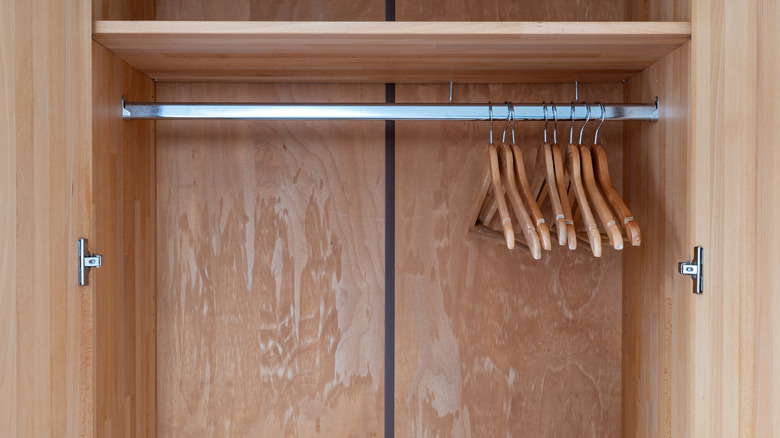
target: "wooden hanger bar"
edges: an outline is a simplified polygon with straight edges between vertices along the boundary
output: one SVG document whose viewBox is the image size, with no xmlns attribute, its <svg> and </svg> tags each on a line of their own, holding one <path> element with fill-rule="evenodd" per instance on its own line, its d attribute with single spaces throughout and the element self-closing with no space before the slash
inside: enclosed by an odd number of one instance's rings
<svg viewBox="0 0 780 438">
<path fill-rule="evenodd" d="M 277 120 L 436 120 L 485 121 L 490 120 L 490 104 L 371 104 L 360 103 L 332 104 L 310 103 L 143 103 L 123 102 L 123 120 L 150 120 L 169 119 L 173 120 L 198 119 Z M 605 119 L 623 121 L 658 121 L 658 106 L 657 102 L 652 104 L 605 104 Z M 543 104 L 513 104 L 516 121 L 537 121 L 544 120 Z M 587 112 L 585 104 L 575 105 L 574 111 L 559 110 L 559 121 L 568 120 L 585 120 Z M 509 117 L 507 105 L 493 105 L 493 120 L 505 120 Z"/>
</svg>

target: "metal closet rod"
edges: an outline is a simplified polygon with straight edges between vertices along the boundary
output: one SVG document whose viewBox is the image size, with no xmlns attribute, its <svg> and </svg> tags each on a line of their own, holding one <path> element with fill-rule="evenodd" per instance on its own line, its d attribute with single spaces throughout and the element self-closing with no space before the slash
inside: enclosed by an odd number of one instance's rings
<svg viewBox="0 0 780 438">
<path fill-rule="evenodd" d="M 123 120 L 175 120 L 198 119 L 275 120 L 421 120 L 438 121 L 447 120 L 470 121 L 490 121 L 490 104 L 402 104 L 394 103 L 378 104 L 356 103 L 348 104 L 310 103 L 140 103 L 123 101 Z M 658 121 L 658 102 L 652 104 L 604 104 L 605 120 L 634 121 Z M 545 120 L 544 107 L 539 103 L 528 104 L 517 103 L 513 105 L 515 121 Z M 586 104 L 576 104 L 572 112 L 570 103 L 556 103 L 558 121 L 585 120 L 587 113 Z M 492 117 L 494 121 L 507 120 L 510 108 L 504 103 L 492 103 Z M 597 120 L 603 117 L 598 103 L 590 103 L 590 120 Z M 554 121 L 552 107 L 548 102 L 547 115 L 549 121 Z"/>
</svg>

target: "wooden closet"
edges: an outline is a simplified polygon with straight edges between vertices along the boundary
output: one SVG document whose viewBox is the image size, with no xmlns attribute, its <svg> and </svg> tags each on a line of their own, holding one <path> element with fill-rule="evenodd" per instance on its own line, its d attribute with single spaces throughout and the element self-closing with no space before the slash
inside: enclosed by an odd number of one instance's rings
<svg viewBox="0 0 780 438">
<path fill-rule="evenodd" d="M 766 437 L 780 431 L 780 293 L 774 217 L 780 213 L 777 136 L 780 63 L 780 7 L 772 0 L 533 1 L 411 0 L 309 1 L 123 0 L 57 2 L 8 0 L 0 8 L 0 433 L 8 437 L 385 436 L 389 414 L 395 436 Z M 537 262 L 521 250 L 463 237 L 489 134 L 486 122 L 377 122 L 123 121 L 121 100 L 139 102 L 351 102 L 446 103 L 459 103 L 573 101 L 577 79 L 581 101 L 660 103 L 659 122 L 606 122 L 598 134 L 609 154 L 611 177 L 642 227 L 643 245 L 604 253 L 600 259 L 556 245 Z M 678 274 L 677 263 L 689 260 L 696 244 L 705 248 L 705 294 L 693 295 L 690 279 Z M 76 241 L 85 236 L 104 266 L 91 272 L 90 286 L 77 286 Z M 518 143 L 531 157 L 542 140 L 542 122 L 517 123 Z M 393 302 L 392 379 L 387 379 L 386 294 Z M 568 122 L 560 122 L 559 137 L 568 135 Z"/>
</svg>

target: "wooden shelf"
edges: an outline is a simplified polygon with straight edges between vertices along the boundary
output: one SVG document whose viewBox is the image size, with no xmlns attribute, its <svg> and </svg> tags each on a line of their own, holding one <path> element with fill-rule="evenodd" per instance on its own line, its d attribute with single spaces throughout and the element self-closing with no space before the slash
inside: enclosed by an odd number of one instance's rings
<svg viewBox="0 0 780 438">
<path fill-rule="evenodd" d="M 641 71 L 687 41 L 692 30 L 689 22 L 214 22 L 154 21 L 96 21 L 93 30 L 97 41 L 142 72 L 161 81 L 352 82 L 455 82 L 486 83 L 594 81 L 608 82 L 626 79 Z"/>
</svg>

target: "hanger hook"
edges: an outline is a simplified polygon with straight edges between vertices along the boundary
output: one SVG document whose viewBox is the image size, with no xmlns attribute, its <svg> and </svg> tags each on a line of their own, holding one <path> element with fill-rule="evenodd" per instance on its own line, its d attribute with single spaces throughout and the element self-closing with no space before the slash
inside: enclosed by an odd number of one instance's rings
<svg viewBox="0 0 780 438">
<path fill-rule="evenodd" d="M 490 130 L 489 134 L 490 144 L 493 144 L 493 111 L 492 102 L 489 101 L 489 114 L 490 126 Z"/>
<path fill-rule="evenodd" d="M 590 106 L 588 103 L 584 102 L 583 103 L 586 107 L 587 112 L 586 113 L 586 119 L 584 123 L 581 128 L 579 138 L 579 143 L 577 144 L 582 144 L 582 138 L 585 126 L 587 125 L 590 119 L 591 111 Z"/>
<path fill-rule="evenodd" d="M 573 130 L 576 112 L 575 111 L 575 102 L 572 102 L 571 105 L 570 110 L 571 116 L 570 135 L 570 139 L 569 143 L 573 145 Z"/>
<path fill-rule="evenodd" d="M 544 128 L 544 143 L 547 143 L 547 139 L 548 121 L 548 117 L 547 106 L 546 101 L 543 101 L 543 110 L 545 123 Z"/>
<path fill-rule="evenodd" d="M 600 108 L 601 112 L 601 120 L 599 124 L 596 129 L 594 139 L 594 144 L 598 144 L 598 135 L 600 127 L 601 127 L 605 120 L 605 109 L 604 105 L 600 102 L 597 102 Z"/>
<path fill-rule="evenodd" d="M 502 136 L 502 143 L 505 143 L 506 136 L 506 132 L 510 124 L 511 120 L 510 115 L 511 117 L 511 111 L 510 106 L 511 108 L 511 102 L 509 101 L 504 101 L 507 106 L 507 122 L 504 128 Z"/>
<path fill-rule="evenodd" d="M 514 106 L 512 102 L 510 102 L 510 108 L 512 123 L 512 143 L 516 145 L 515 132 L 515 111 Z"/>
<path fill-rule="evenodd" d="M 557 105 L 553 102 L 551 102 L 552 109 L 553 111 L 554 121 L 553 142 L 555 144 L 557 144 L 557 128 L 558 118 Z"/>
</svg>

